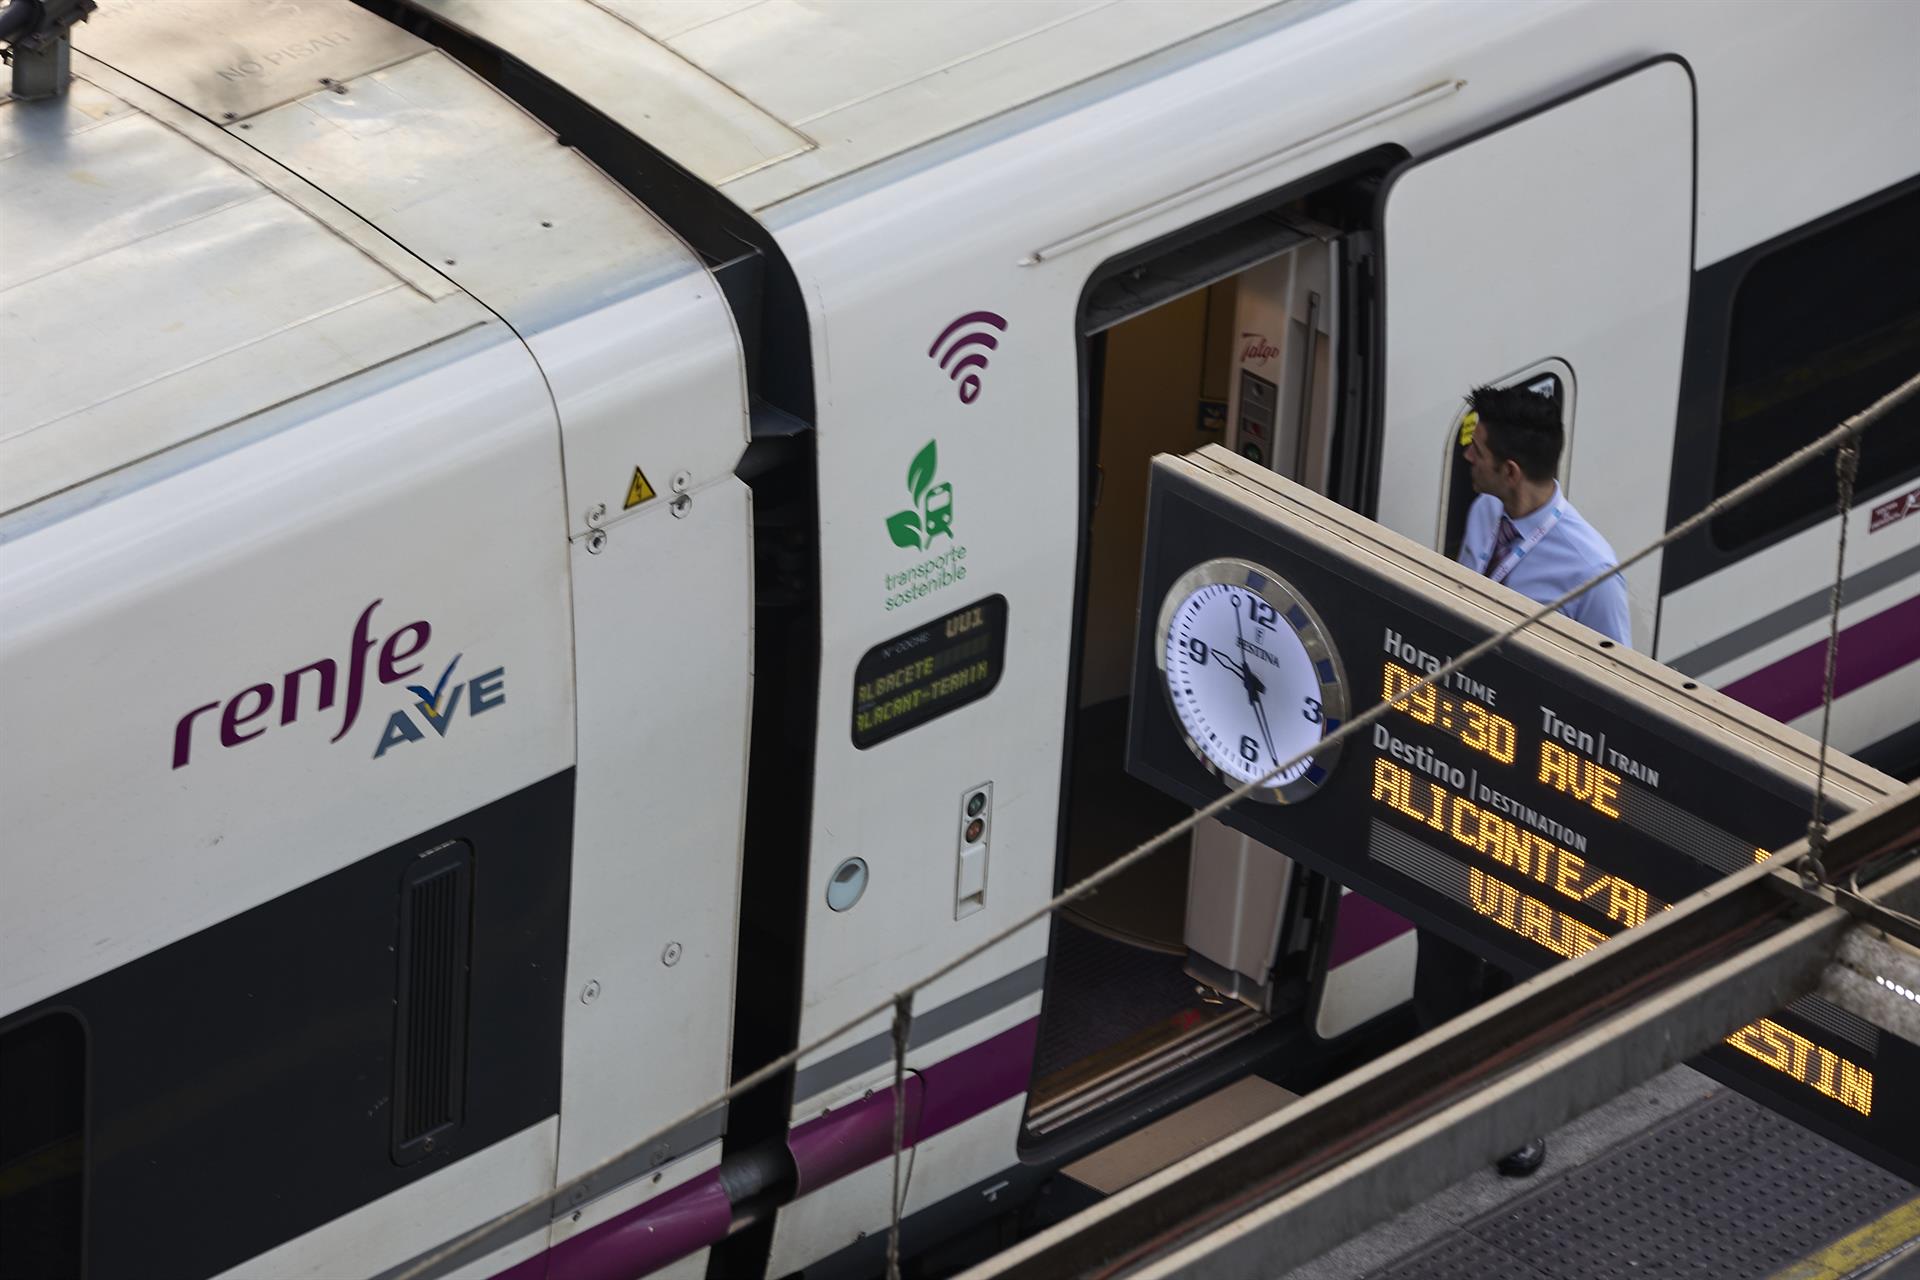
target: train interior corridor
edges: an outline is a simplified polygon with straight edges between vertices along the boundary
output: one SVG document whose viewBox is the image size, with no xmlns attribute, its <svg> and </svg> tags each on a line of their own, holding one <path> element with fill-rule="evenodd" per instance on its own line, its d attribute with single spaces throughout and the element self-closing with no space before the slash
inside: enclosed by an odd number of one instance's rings
<svg viewBox="0 0 1920 1280">
<path fill-rule="evenodd" d="M 1077 882 L 1192 811 L 1126 773 L 1124 760 L 1150 460 L 1219 442 L 1286 473 L 1325 483 L 1332 395 L 1334 234 L 1300 217 L 1285 223 L 1276 215 L 1270 223 L 1286 247 L 1257 262 L 1192 288 L 1092 335 L 1088 345 L 1088 495 L 1079 641 L 1059 871 L 1061 885 Z M 1219 872 L 1208 852 L 1245 843 L 1222 825 L 1207 828 L 1144 862 L 1058 915 L 1027 1122 L 1035 1141 L 1186 1071 L 1197 1061 L 1261 1028 L 1302 999 L 1304 982 L 1276 983 L 1280 969 L 1305 969 L 1305 954 L 1264 957 L 1274 969 L 1238 979 L 1206 958 L 1211 877 Z"/>
</svg>

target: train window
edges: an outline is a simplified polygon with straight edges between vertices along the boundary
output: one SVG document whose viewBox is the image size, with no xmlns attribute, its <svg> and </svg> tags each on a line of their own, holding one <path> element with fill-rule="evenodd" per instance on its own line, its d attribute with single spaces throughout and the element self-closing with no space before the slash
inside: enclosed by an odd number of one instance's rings
<svg viewBox="0 0 1920 1280">
<path fill-rule="evenodd" d="M 46 1013 L 0 1033 L 0 1275 L 40 1278 L 77 1277 L 81 1272 L 82 1217 L 85 1141 L 85 1030 L 77 1018 L 67 1012 Z"/>
<path fill-rule="evenodd" d="M 1716 461 L 1715 494 L 1724 494 L 1880 397 L 1920 368 L 1920 216 L 1920 190 L 1914 190 L 1781 248 L 1754 263 L 1738 287 L 1731 315 Z M 1739 548 L 1835 503 L 1833 466 L 1814 462 L 1785 477 L 1761 500 L 1740 505 L 1712 521 L 1712 542 L 1723 551 Z M 1863 436 L 1857 492 L 1861 500 L 1920 468 L 1920 401 L 1909 401 Z"/>
<path fill-rule="evenodd" d="M 1449 426 L 1445 446 L 1451 460 L 1443 472 L 1442 517 L 1440 548 L 1449 559 L 1458 557 L 1469 509 L 1476 496 L 1464 447 L 1471 434 L 1467 430 L 1467 410 L 1464 402 Z M 1563 360 L 1551 359 L 1535 363 L 1519 373 L 1495 381 L 1500 386 L 1520 385 L 1551 400 L 1559 410 L 1566 433 L 1559 478 L 1563 486 L 1567 483 L 1573 433 L 1572 370 Z"/>
</svg>

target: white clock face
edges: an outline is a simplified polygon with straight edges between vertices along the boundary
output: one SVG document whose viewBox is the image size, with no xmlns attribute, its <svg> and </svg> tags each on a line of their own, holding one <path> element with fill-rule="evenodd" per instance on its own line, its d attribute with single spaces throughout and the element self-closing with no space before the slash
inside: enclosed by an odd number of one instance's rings
<svg viewBox="0 0 1920 1280">
<path fill-rule="evenodd" d="M 1272 776 L 1258 797 L 1283 801 L 1296 800 L 1318 788 L 1331 762 L 1308 756 L 1275 775 L 1274 768 L 1312 749 L 1347 713 L 1335 661 L 1317 621 L 1289 587 L 1268 572 L 1241 561 L 1211 561 L 1184 575 L 1168 596 L 1161 620 L 1162 667 L 1169 699 L 1191 747 L 1215 771 L 1242 784 Z"/>
</svg>

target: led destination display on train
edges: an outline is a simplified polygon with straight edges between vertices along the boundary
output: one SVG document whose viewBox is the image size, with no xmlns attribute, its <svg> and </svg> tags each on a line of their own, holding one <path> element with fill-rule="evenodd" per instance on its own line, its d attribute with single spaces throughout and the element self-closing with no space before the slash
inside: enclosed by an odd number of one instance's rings
<svg viewBox="0 0 1920 1280">
<path fill-rule="evenodd" d="M 986 696 L 1000 680 L 1005 652 L 1007 601 L 996 594 L 873 647 L 861 659 L 855 670 L 851 732 L 854 745 L 863 750 Z"/>
<path fill-rule="evenodd" d="M 1610 680 L 1608 667 L 1559 642 L 1524 637 L 1404 702 L 1320 761 L 1324 776 L 1313 793 L 1235 805 L 1229 823 L 1513 971 L 1524 974 L 1581 954 L 1803 834 L 1812 796 L 1793 746 L 1722 716 L 1704 696 L 1646 681 Z M 1281 649 L 1288 608 L 1267 628 L 1261 599 L 1278 599 L 1301 619 L 1291 629 L 1315 636 L 1315 660 L 1336 677 L 1314 693 L 1343 719 L 1410 690 L 1421 678 L 1520 614 L 1467 603 L 1482 586 L 1459 582 L 1445 562 L 1269 475 L 1250 485 L 1210 452 L 1194 459 L 1157 461 L 1152 484 L 1128 748 L 1128 770 L 1196 807 L 1220 796 L 1224 777 L 1177 713 L 1217 679 L 1223 708 L 1250 703 L 1258 731 L 1240 742 L 1252 777 L 1301 748 L 1278 740 L 1293 722 L 1279 698 L 1283 673 L 1255 655 Z M 1920 1177 L 1920 1047 L 1812 995 L 1738 1031 L 1694 1064 L 1909 1179 Z M 1199 631 L 1164 633 L 1154 625 L 1161 613 L 1187 618 L 1175 605 L 1202 566 L 1229 562 L 1256 567 L 1232 577 L 1231 619 L 1203 639 L 1228 653 L 1228 676 L 1153 658 L 1155 644 L 1192 644 Z M 1862 797 L 1842 780 L 1831 816 Z M 1183 683 L 1176 698 L 1165 673 L 1178 669 Z"/>
</svg>

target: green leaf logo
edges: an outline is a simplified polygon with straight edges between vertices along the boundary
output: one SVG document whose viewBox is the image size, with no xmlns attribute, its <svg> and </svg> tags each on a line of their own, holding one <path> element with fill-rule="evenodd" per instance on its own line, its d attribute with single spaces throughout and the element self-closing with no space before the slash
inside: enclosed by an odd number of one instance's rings
<svg viewBox="0 0 1920 1280">
<path fill-rule="evenodd" d="M 931 547 L 936 537 L 943 534 L 952 541 L 952 485 L 946 483 L 934 484 L 937 461 L 936 440 L 929 440 L 913 458 L 907 471 L 907 486 L 915 508 L 895 513 L 886 519 L 888 533 L 894 544 L 902 548 L 923 549 Z"/>
<path fill-rule="evenodd" d="M 912 461 L 907 472 L 907 485 L 914 502 L 918 503 L 933 479 L 937 460 L 936 441 L 930 440 Z"/>
<path fill-rule="evenodd" d="M 886 519 L 887 528 L 894 544 L 901 547 L 917 549 L 921 547 L 920 521 L 914 510 L 899 511 Z"/>
</svg>

